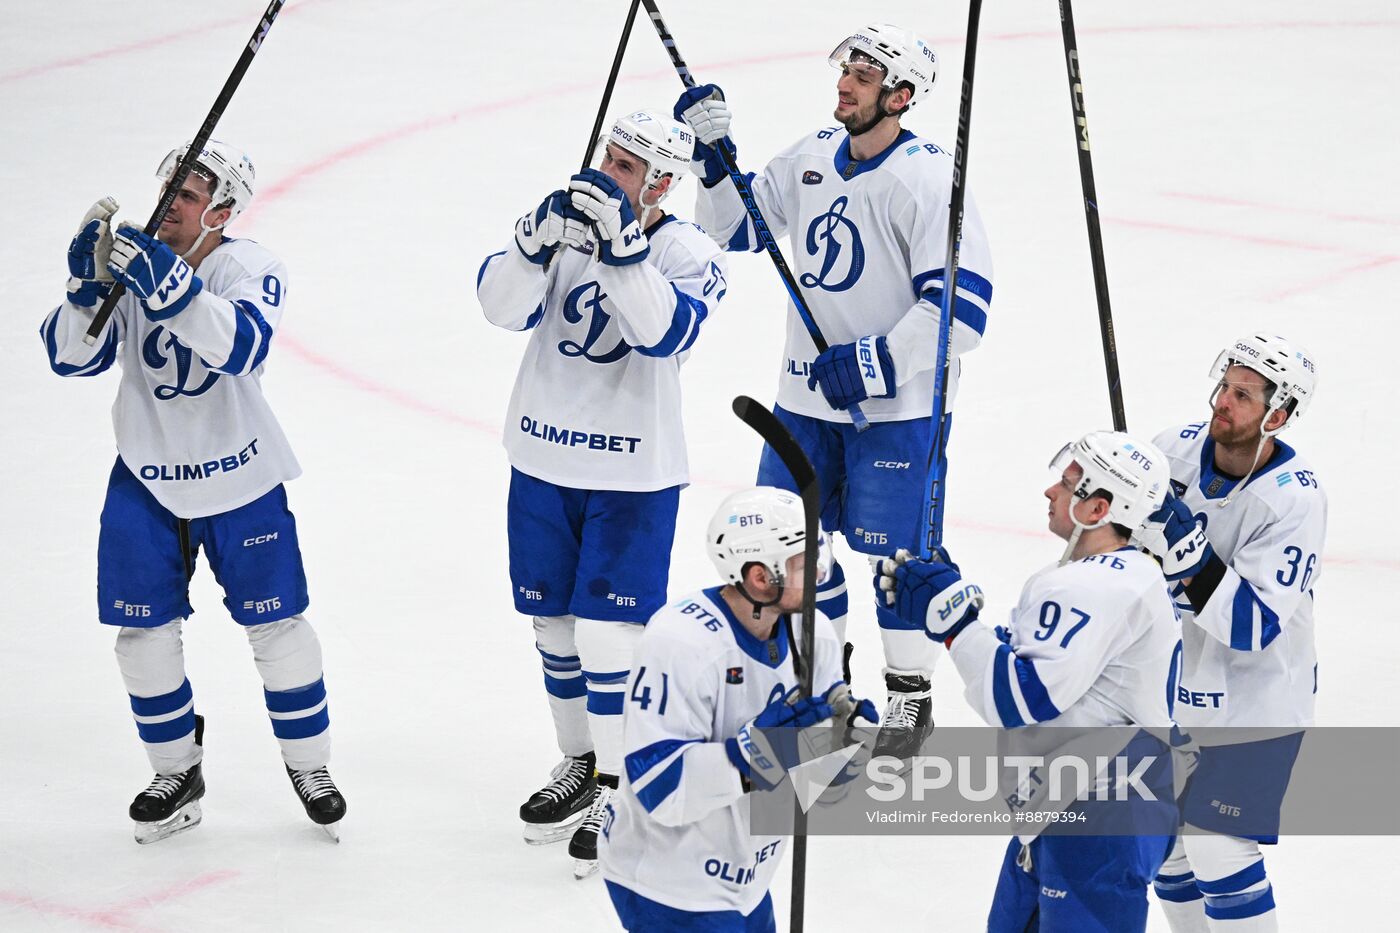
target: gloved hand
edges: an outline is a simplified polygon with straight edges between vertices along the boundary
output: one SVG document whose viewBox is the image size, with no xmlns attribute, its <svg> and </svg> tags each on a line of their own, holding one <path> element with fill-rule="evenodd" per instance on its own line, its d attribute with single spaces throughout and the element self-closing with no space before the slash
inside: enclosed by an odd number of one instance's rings
<svg viewBox="0 0 1400 933">
<path fill-rule="evenodd" d="M 830 706 L 833 718 L 847 726 L 854 726 L 857 719 L 864 719 L 872 723 L 879 723 L 879 713 L 872 701 L 868 699 L 857 699 L 851 694 L 849 683 L 839 682 L 831 687 L 823 697 L 824 701 Z"/>
<path fill-rule="evenodd" d="M 528 261 L 542 266 L 550 260 L 560 244 L 572 246 L 584 244 L 588 237 L 588 219 L 574 209 L 565 192 L 556 190 L 546 197 L 535 210 L 524 215 L 517 221 L 515 232 L 516 245 Z"/>
<path fill-rule="evenodd" d="M 977 618 L 985 599 L 979 586 L 963 582 L 959 567 L 952 562 L 946 551 L 939 548 L 939 561 L 927 562 L 915 558 L 906 550 L 901 549 L 893 557 L 882 561 L 874 582 L 878 594 L 903 622 L 914 626 L 922 626 L 933 640 L 945 642 L 953 638 Z"/>
<path fill-rule="evenodd" d="M 728 137 L 732 116 L 725 102 L 723 92 L 717 85 L 709 84 L 688 89 L 681 95 L 673 109 L 673 118 L 689 123 L 698 138 L 693 161 L 702 163 L 703 168 L 695 172 L 706 187 L 712 187 L 728 175 L 717 150 L 717 146 L 726 146 L 731 153 L 737 153 L 733 143 Z"/>
<path fill-rule="evenodd" d="M 120 225 L 116 234 L 108 267 L 115 279 L 140 298 L 147 318 L 153 322 L 168 320 L 183 311 L 203 289 L 202 281 L 188 264 L 164 243 L 133 226 Z"/>
<path fill-rule="evenodd" d="M 80 307 L 90 308 L 106 297 L 113 279 L 107 268 L 113 242 L 109 223 L 119 206 L 116 200 L 109 196 L 98 201 L 88 210 L 77 233 L 70 243 L 67 257 L 70 276 L 67 287 L 69 301 Z"/>
<path fill-rule="evenodd" d="M 842 411 L 869 398 L 892 398 L 896 394 L 895 371 L 885 337 L 865 336 L 852 343 L 837 345 L 818 355 L 812 365 L 808 381 L 808 389 L 820 388 L 826 400 L 833 410 Z"/>
<path fill-rule="evenodd" d="M 1132 535 L 1132 543 L 1147 551 L 1160 561 L 1165 578 L 1170 581 L 1195 576 L 1213 556 L 1213 551 L 1202 527 L 1186 503 L 1170 492 L 1163 505 L 1149 517 L 1147 522 Z"/>
<path fill-rule="evenodd" d="M 643 261 L 649 253 L 649 243 L 637 220 L 627 197 L 615 180 L 598 169 L 589 168 L 572 177 L 569 186 L 569 195 L 573 206 L 591 221 L 599 242 L 601 261 L 608 265 L 621 266 Z"/>
<path fill-rule="evenodd" d="M 799 688 L 793 688 L 786 695 L 775 700 L 740 729 L 738 735 L 725 741 L 726 750 L 732 764 L 755 785 L 766 790 L 775 787 L 791 768 L 801 763 L 796 731 L 832 718 L 833 710 L 824 697 L 800 697 Z M 778 730 L 765 733 L 759 730 Z"/>
</svg>

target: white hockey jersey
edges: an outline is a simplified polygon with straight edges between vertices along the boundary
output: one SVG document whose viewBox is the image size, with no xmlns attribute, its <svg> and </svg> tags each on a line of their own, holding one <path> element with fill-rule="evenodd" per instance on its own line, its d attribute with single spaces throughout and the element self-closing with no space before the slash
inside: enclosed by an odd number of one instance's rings
<svg viewBox="0 0 1400 933">
<path fill-rule="evenodd" d="M 988 626 L 973 623 L 953 640 L 950 654 L 964 681 L 967 700 L 987 723 L 1009 728 L 1035 724 L 1076 727 L 1136 725 L 1151 728 L 1170 727 L 1169 698 L 1175 674 L 1180 628 L 1158 564 L 1153 559 L 1130 547 L 1037 571 L 1025 584 L 1005 630 L 1005 642 Z"/>
<path fill-rule="evenodd" d="M 668 906 L 687 911 L 736 910 L 747 915 L 763 899 L 789 842 L 784 836 L 752 836 L 748 830 L 748 799 L 723 744 L 771 702 L 797 685 L 783 625 L 767 643 L 754 637 L 735 619 L 716 587 L 678 599 L 652 616 L 637 649 L 628 683 L 625 721 L 626 774 L 598 842 L 603 877 Z M 841 678 L 841 648 L 827 618 L 817 614 L 813 688 L 822 694 Z"/>
<path fill-rule="evenodd" d="M 219 514 L 255 500 L 279 484 L 301 475 L 300 467 L 259 385 L 264 362 L 286 306 L 286 270 L 279 258 L 253 240 L 225 239 L 204 259 L 196 271 L 205 288 L 179 315 L 156 324 L 147 319 L 137 297 L 128 292 L 120 299 L 94 350 L 82 341 L 94 313 L 65 301 L 46 318 L 40 330 L 54 371 L 62 376 L 93 376 L 120 362 L 123 375 L 112 411 L 119 457 L 161 504 L 181 519 Z"/>
<path fill-rule="evenodd" d="M 651 252 L 644 262 L 618 267 L 594 260 L 592 248 L 559 248 L 547 272 L 525 259 L 515 244 L 486 258 L 478 276 L 478 296 L 487 320 L 505 329 L 533 331 L 518 372 L 508 409 L 503 442 L 514 468 L 561 487 L 604 490 L 652 491 L 688 483 L 688 466 L 682 420 L 679 370 L 707 317 L 713 312 L 727 289 L 724 255 L 698 227 L 667 215 L 647 229 Z"/>
<path fill-rule="evenodd" d="M 1320 575 L 1327 516 L 1327 498 L 1310 466 L 1288 445 L 1276 440 L 1273 457 L 1254 472 L 1243 490 L 1234 491 L 1239 481 L 1214 471 L 1215 444 L 1203 422 L 1162 432 L 1154 441 L 1170 461 L 1173 488 L 1203 523 L 1212 548 L 1228 569 L 1200 614 L 1193 611 L 1183 586 L 1176 584 L 1172 593 L 1183 616 L 1183 666 L 1174 715 L 1181 727 L 1208 726 L 1286 727 L 1311 725 L 1313 721 L 1317 675 L 1313 611 L 1315 586 Z"/>
<path fill-rule="evenodd" d="M 862 161 L 851 160 L 848 132 L 829 127 L 812 134 L 773 158 L 761 174 L 749 176 L 752 190 L 773 235 L 790 234 L 785 254 L 819 329 L 830 345 L 848 343 L 867 335 L 886 336 L 898 386 L 894 398 L 865 400 L 860 407 L 871 421 L 904 420 L 930 416 L 947 248 L 948 215 L 953 161 L 949 153 L 906 130 L 881 155 Z M 957 355 L 977 347 L 985 329 L 992 292 L 991 255 L 979 213 L 970 194 L 966 197 L 954 310 L 947 409 L 951 412 L 959 368 Z M 845 411 L 834 411 L 807 381 L 816 348 L 790 300 L 786 343 L 777 403 L 789 411 L 829 421 L 850 421 Z M 701 187 L 696 218 L 727 250 L 762 251 L 762 246 L 732 183 L 726 178 L 710 188 Z"/>
</svg>

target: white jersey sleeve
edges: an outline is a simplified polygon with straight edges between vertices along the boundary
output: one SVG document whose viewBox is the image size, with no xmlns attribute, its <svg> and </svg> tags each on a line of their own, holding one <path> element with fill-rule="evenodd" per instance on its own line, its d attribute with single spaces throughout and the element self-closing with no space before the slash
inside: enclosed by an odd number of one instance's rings
<svg viewBox="0 0 1400 933">
<path fill-rule="evenodd" d="M 827 343 L 843 345 L 866 335 L 886 336 L 899 388 L 893 399 L 867 399 L 861 407 L 873 422 L 927 417 L 931 406 L 945 273 L 952 157 L 938 146 L 904 130 L 885 152 L 864 161 L 852 160 L 847 132 L 830 127 L 805 138 L 773 158 L 761 174 L 752 176 L 752 189 L 769 228 L 789 235 L 788 255 L 796 280 Z M 977 347 L 985 330 L 992 293 L 991 250 L 973 197 L 967 196 L 953 313 L 949 404 L 956 395 L 958 355 Z M 844 421 L 850 416 L 830 409 L 819 391 L 806 387 L 816 349 L 794 306 L 789 302 L 788 339 L 777 403 L 793 412 L 832 421 Z M 700 192 L 697 212 L 716 241 L 731 251 L 762 250 L 752 222 L 728 179 Z"/>
<path fill-rule="evenodd" d="M 954 638 L 950 653 L 966 686 L 965 697 L 988 724 L 1011 728 L 1040 723 L 1063 725 L 1129 725 L 1163 726 L 1169 723 L 1168 705 L 1170 670 L 1178 638 L 1177 621 L 1156 563 L 1141 553 L 1127 548 L 1040 571 L 1028 580 L 1010 616 L 1003 640 L 986 625 L 975 623 Z"/>
<path fill-rule="evenodd" d="M 487 319 L 500 327 L 531 332 L 511 397 L 503 441 L 514 468 L 557 485 L 589 489 L 652 491 L 688 482 L 688 469 L 681 415 L 680 367 L 727 290 L 724 255 L 700 228 L 667 215 L 647 229 L 651 249 L 645 262 L 619 268 L 595 261 L 592 247 L 559 249 L 547 272 L 523 258 L 514 244 L 486 258 L 478 277 L 478 296 Z"/>
<path fill-rule="evenodd" d="M 123 461 L 165 508 L 185 519 L 231 511 L 300 474 L 300 467 L 261 390 L 260 375 L 287 304 L 286 267 L 272 252 L 252 241 L 225 238 L 196 269 L 205 288 L 179 315 L 159 323 L 148 321 L 137 298 L 129 292 L 120 299 L 95 351 L 81 341 L 92 315 L 66 302 L 47 317 L 40 330 L 54 371 L 65 376 L 95 375 L 120 360 L 123 375 L 112 413 L 118 450 Z"/>
</svg>

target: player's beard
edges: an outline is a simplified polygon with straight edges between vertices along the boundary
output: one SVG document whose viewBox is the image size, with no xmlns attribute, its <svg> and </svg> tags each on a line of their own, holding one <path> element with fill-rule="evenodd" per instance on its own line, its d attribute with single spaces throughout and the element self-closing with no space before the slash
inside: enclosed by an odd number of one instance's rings
<svg viewBox="0 0 1400 933">
<path fill-rule="evenodd" d="M 849 136 L 854 137 L 860 136 L 872 130 L 887 116 L 881 106 L 881 100 L 877 99 L 873 104 L 844 116 L 837 112 L 833 114 L 834 118 L 847 129 Z"/>
<path fill-rule="evenodd" d="M 1216 444 L 1227 449 L 1253 449 L 1259 438 L 1259 424 L 1243 425 L 1233 421 L 1224 424 L 1217 420 L 1213 411 L 1209 427 L 1209 435 Z"/>
</svg>

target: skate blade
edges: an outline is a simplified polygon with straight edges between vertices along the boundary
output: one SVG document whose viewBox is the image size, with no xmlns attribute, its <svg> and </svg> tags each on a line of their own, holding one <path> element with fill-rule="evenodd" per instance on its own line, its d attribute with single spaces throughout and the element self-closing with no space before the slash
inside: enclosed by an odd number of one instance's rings
<svg viewBox="0 0 1400 933">
<path fill-rule="evenodd" d="M 194 828 L 202 821 L 202 809 L 197 799 L 185 805 L 165 820 L 145 823 L 136 822 L 134 831 L 135 841 L 139 844 L 144 845 L 157 842 Z"/>
<path fill-rule="evenodd" d="M 545 824 L 537 824 L 527 823 L 523 824 L 523 840 L 530 845 L 547 845 L 571 839 L 576 828 L 583 820 L 587 813 L 587 807 L 573 817 L 557 823 Z"/>
<path fill-rule="evenodd" d="M 576 859 L 574 861 L 574 879 L 579 880 L 586 879 L 598 871 L 599 864 L 597 860 Z"/>
<path fill-rule="evenodd" d="M 334 823 L 326 824 L 318 824 L 319 829 L 323 831 L 334 843 L 339 844 L 341 840 L 339 830 L 339 820 Z"/>
</svg>

